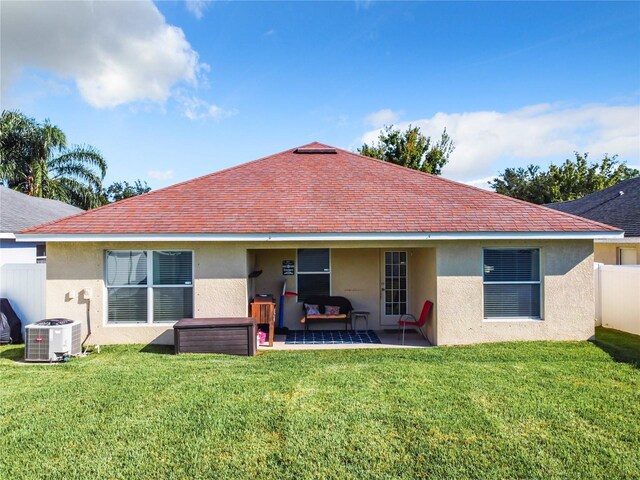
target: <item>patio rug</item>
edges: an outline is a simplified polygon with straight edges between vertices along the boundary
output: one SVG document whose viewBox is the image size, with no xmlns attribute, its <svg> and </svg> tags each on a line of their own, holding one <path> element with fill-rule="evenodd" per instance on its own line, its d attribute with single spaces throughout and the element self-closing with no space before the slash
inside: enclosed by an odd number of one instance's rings
<svg viewBox="0 0 640 480">
<path fill-rule="evenodd" d="M 371 330 L 354 332 L 355 331 L 333 330 L 325 330 L 323 331 L 289 331 L 285 340 L 285 344 L 380 344 L 381 342 L 375 332 Z"/>
</svg>

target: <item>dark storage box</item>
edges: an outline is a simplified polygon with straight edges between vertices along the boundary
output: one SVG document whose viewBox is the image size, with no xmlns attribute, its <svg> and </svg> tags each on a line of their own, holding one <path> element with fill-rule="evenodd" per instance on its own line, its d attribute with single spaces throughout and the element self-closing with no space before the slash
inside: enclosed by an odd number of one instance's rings
<svg viewBox="0 0 640 480">
<path fill-rule="evenodd" d="M 252 318 L 199 318 L 195 319 L 183 319 L 174 324 L 174 343 L 175 353 L 221 353 L 252 356 L 256 354 L 256 321 Z"/>
</svg>

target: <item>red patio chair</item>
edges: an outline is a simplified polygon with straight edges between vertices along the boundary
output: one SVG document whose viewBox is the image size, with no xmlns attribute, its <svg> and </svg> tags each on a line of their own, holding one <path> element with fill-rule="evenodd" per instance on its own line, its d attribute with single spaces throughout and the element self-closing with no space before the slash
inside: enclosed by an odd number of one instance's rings
<svg viewBox="0 0 640 480">
<path fill-rule="evenodd" d="M 427 341 L 428 341 L 422 329 L 426 322 L 431 309 L 434 303 L 428 300 L 424 303 L 419 319 L 417 319 L 411 314 L 405 314 L 401 316 L 398 322 L 398 326 L 402 328 L 402 345 L 406 344 L 405 343 L 405 333 L 406 327 L 412 327 L 417 329 Z"/>
</svg>

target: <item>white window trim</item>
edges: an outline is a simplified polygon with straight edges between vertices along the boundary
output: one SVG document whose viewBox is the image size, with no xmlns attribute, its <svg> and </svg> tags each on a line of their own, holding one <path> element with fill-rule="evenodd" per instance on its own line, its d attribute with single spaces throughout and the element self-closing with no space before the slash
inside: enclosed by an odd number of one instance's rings
<svg viewBox="0 0 640 480">
<path fill-rule="evenodd" d="M 300 248 L 296 248 L 296 276 L 295 274 L 296 282 L 295 290 L 299 295 L 298 281 L 298 277 L 301 273 L 302 275 L 311 274 L 329 274 L 329 294 L 331 297 L 332 293 L 332 249 L 324 247 L 306 247 L 305 250 L 314 249 L 327 249 L 329 252 L 329 271 L 301 272 L 299 266 L 300 266 L 299 259 L 299 254 Z M 300 297 L 297 297 L 297 303 L 303 303 L 300 299 Z"/>
<path fill-rule="evenodd" d="M 123 250 L 117 249 L 104 250 L 104 267 L 103 271 L 104 281 L 104 314 L 103 325 L 109 327 L 119 327 L 170 326 L 177 322 L 154 322 L 153 317 L 153 290 L 156 288 L 177 288 L 179 287 L 192 289 L 192 306 L 195 313 L 195 267 L 195 251 L 188 249 L 160 249 L 156 250 L 136 249 Z M 106 280 L 107 276 L 107 252 L 131 252 L 133 251 L 141 251 L 146 253 L 147 263 L 147 285 L 108 285 Z M 147 317 L 146 322 L 109 322 L 108 317 L 108 292 L 109 288 L 146 288 L 147 292 Z M 153 253 L 158 251 L 185 252 L 191 252 L 192 256 L 191 274 L 192 273 L 190 285 L 153 285 Z"/>
<path fill-rule="evenodd" d="M 483 289 L 483 322 L 491 323 L 492 322 L 539 322 L 544 320 L 544 304 L 543 285 L 544 272 L 542 267 L 543 251 L 542 247 L 522 246 L 493 246 L 482 248 L 481 270 Z M 540 316 L 536 317 L 486 317 L 484 309 L 485 285 L 491 285 L 494 284 L 525 284 L 540 285 L 539 293 L 540 299 Z M 484 281 L 485 261 L 485 250 L 539 250 L 539 281 Z"/>
</svg>

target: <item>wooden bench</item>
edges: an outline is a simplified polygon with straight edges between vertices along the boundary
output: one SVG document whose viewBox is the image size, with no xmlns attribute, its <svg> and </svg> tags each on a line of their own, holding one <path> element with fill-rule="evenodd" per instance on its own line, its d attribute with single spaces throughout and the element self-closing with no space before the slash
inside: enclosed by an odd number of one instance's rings
<svg viewBox="0 0 640 480">
<path fill-rule="evenodd" d="M 338 296 L 313 296 L 307 298 L 302 305 L 304 316 L 303 322 L 305 326 L 305 330 L 309 330 L 310 323 L 321 322 L 345 322 L 345 330 L 348 330 L 351 323 L 351 313 L 353 309 L 351 302 L 344 297 Z M 319 305 L 320 314 L 312 315 L 307 315 L 307 313 L 305 305 Z M 324 313 L 326 306 L 339 306 L 340 310 L 338 315 L 328 315 Z"/>
<path fill-rule="evenodd" d="M 193 318 L 183 319 L 174 324 L 174 345 L 175 353 L 221 353 L 252 356 L 256 354 L 256 322 L 254 318 Z"/>
</svg>

